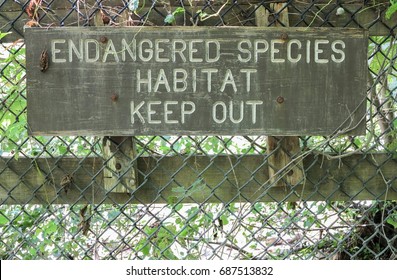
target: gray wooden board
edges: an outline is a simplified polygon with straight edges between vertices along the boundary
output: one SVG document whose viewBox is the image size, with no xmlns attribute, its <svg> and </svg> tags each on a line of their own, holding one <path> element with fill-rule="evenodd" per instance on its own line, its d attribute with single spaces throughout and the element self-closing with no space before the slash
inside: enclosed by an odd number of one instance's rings
<svg viewBox="0 0 397 280">
<path fill-rule="evenodd" d="M 138 188 L 131 194 L 125 193 L 110 193 L 104 188 L 103 175 L 103 158 L 36 158 L 0 158 L 0 200 L 0 205 L 23 204 L 35 204 L 118 203 L 141 203 L 145 204 L 158 203 L 165 203 L 175 196 L 181 196 L 180 188 L 188 190 L 182 202 L 193 203 L 212 203 L 247 202 L 326 201 L 378 200 L 397 200 L 397 182 L 396 178 L 397 162 L 390 159 L 390 154 L 355 154 L 344 158 L 330 159 L 318 154 L 308 154 L 303 159 L 303 165 L 306 172 L 306 179 L 302 184 L 284 187 L 270 183 L 268 172 L 268 164 L 264 159 L 269 155 L 250 155 L 239 158 L 226 156 L 219 156 L 212 158 L 205 156 L 139 157 L 137 161 L 140 176 Z M 66 194 L 61 186 L 61 181 L 66 174 L 73 174 L 74 182 Z M 202 187 L 192 191 L 198 181 Z M 32 169 L 32 161 L 36 167 Z"/>
<path fill-rule="evenodd" d="M 172 134 L 189 135 L 212 134 L 327 135 L 343 131 L 347 134 L 365 134 L 366 87 L 368 34 L 365 30 L 326 28 L 282 28 L 230 27 L 214 28 L 158 27 L 106 28 L 56 28 L 50 29 L 28 28 L 25 35 L 27 54 L 28 121 L 30 133 L 34 135 L 129 135 Z M 48 52 L 49 68 L 41 72 L 40 57 L 43 51 Z"/>
</svg>

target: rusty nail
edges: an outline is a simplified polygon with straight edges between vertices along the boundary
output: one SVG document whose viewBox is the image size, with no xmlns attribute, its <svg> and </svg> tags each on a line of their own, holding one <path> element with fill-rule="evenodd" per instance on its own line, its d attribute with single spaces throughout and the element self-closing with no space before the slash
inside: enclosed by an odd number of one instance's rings
<svg viewBox="0 0 397 280">
<path fill-rule="evenodd" d="M 121 164 L 120 163 L 116 163 L 115 166 L 116 169 L 119 170 L 121 169 Z"/>
<path fill-rule="evenodd" d="M 103 43 L 107 43 L 108 42 L 108 38 L 105 36 L 101 36 L 100 38 L 100 42 Z"/>
<path fill-rule="evenodd" d="M 111 95 L 111 99 L 114 103 L 115 102 L 118 100 L 118 95 L 114 93 L 114 94 Z"/>
<path fill-rule="evenodd" d="M 108 25 L 110 22 L 110 17 L 103 14 L 102 15 L 102 20 L 104 25 Z"/>
<path fill-rule="evenodd" d="M 278 96 L 276 100 L 278 104 L 279 103 L 280 104 L 284 102 L 284 97 L 280 96 Z"/>
<path fill-rule="evenodd" d="M 282 33 L 281 34 L 280 38 L 285 41 L 288 39 L 288 34 L 284 32 Z"/>
</svg>

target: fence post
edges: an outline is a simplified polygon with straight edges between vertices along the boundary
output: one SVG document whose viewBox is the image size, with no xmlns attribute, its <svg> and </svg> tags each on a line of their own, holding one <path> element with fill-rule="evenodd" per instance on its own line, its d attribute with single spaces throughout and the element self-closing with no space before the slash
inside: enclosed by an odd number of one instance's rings
<svg viewBox="0 0 397 280">
<path fill-rule="evenodd" d="M 131 136 L 107 136 L 102 139 L 103 155 L 106 165 L 106 166 L 103 172 L 104 183 L 104 187 L 108 192 L 117 193 L 129 193 L 135 190 L 138 184 L 137 179 L 138 169 L 136 155 L 136 146 L 134 138 Z M 110 22 L 110 16 L 101 11 L 95 14 L 94 22 L 96 26 L 107 26 Z M 127 25 L 128 14 L 127 10 L 118 18 L 122 21 L 118 24 Z M 112 100 L 117 101 L 118 96 L 112 96 Z"/>
<path fill-rule="evenodd" d="M 279 186 L 296 185 L 303 182 L 304 172 L 303 163 L 301 159 L 295 160 L 296 157 L 300 155 L 299 137 L 295 136 L 288 136 L 282 137 L 268 136 L 267 139 L 268 161 L 269 169 L 268 167 L 270 184 Z M 270 3 L 270 7 L 274 12 L 273 14 L 263 6 L 259 6 L 256 12 L 256 25 L 266 27 L 273 22 L 275 27 L 289 27 L 288 8 L 286 3 Z M 273 15 L 277 13 L 276 17 Z"/>
</svg>

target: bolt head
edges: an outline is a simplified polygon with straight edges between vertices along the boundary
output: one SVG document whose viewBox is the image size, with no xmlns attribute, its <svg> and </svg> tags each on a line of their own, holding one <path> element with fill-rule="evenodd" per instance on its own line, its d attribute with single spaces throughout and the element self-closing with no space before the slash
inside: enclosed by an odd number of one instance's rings
<svg viewBox="0 0 397 280">
<path fill-rule="evenodd" d="M 276 100 L 278 104 L 279 103 L 280 104 L 284 102 L 284 100 L 285 102 L 284 97 L 280 96 L 278 96 Z"/>
<path fill-rule="evenodd" d="M 111 100 L 114 102 L 118 101 L 118 95 L 114 93 L 114 94 L 111 95 Z"/>
<path fill-rule="evenodd" d="M 288 38 L 288 34 L 284 32 L 282 34 L 281 32 L 280 38 L 284 41 L 286 41 Z"/>
<path fill-rule="evenodd" d="M 104 44 L 108 42 L 108 38 L 105 36 L 101 36 L 99 40 L 100 42 Z"/>
</svg>

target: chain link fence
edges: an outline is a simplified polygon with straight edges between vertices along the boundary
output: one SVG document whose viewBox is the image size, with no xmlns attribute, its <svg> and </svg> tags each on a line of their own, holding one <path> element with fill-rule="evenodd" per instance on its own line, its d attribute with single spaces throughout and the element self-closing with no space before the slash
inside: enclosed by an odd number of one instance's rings
<svg viewBox="0 0 397 280">
<path fill-rule="evenodd" d="M 329 1 L 185 0 L 117 0 L 71 0 L 55 1 L 37 0 L 25 1 L 0 0 L 0 77 L 0 259 L 397 259 L 397 90 L 396 47 L 397 7 L 394 0 L 367 1 Z M 281 137 L 245 135 L 215 136 L 57 137 L 29 136 L 27 128 L 24 27 L 85 26 L 165 26 L 260 26 L 339 27 L 364 28 L 369 30 L 368 55 L 367 127 L 365 136 L 317 136 Z M 280 168 L 276 160 L 280 154 L 287 155 L 292 164 Z M 294 170 L 300 170 L 302 175 L 292 180 Z M 291 138 L 299 148 L 291 151 Z"/>
</svg>

